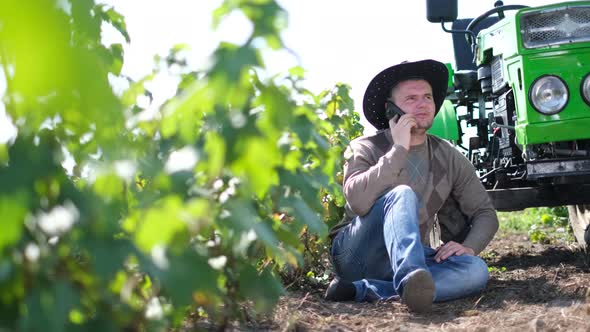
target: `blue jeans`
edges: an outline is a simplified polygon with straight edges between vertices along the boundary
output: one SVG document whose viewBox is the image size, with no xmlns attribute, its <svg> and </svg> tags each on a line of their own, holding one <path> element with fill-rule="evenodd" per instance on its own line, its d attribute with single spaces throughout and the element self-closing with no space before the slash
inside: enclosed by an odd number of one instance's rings
<svg viewBox="0 0 590 332">
<path fill-rule="evenodd" d="M 489 277 L 486 263 L 480 257 L 468 255 L 452 256 L 438 264 L 434 259 L 435 250 L 422 245 L 418 222 L 419 199 L 411 188 L 404 185 L 399 185 L 377 200 L 367 215 L 355 218 L 350 224 L 342 229 L 333 240 L 331 256 L 336 274 L 342 279 L 352 281 L 356 288 L 356 302 L 394 299 L 401 295 L 406 278 L 411 271 L 421 268 L 431 272 L 435 286 L 435 294 L 434 301 L 446 301 L 478 293 L 484 289 Z"/>
</svg>

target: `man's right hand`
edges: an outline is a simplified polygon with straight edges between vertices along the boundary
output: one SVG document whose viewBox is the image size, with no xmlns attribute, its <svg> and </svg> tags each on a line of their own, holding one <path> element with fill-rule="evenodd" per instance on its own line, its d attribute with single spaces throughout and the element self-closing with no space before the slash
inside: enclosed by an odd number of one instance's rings
<svg viewBox="0 0 590 332">
<path fill-rule="evenodd" d="M 395 144 L 400 145 L 409 150 L 410 146 L 411 136 L 411 132 L 412 128 L 417 127 L 417 123 L 414 117 L 410 114 L 405 114 L 399 118 L 396 116 L 389 120 L 390 129 L 393 140 Z"/>
</svg>

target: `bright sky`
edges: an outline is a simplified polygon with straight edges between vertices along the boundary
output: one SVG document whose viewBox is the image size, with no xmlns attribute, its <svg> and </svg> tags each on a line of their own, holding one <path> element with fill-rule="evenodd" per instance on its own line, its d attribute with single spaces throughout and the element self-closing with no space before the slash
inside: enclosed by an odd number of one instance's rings
<svg viewBox="0 0 590 332">
<path fill-rule="evenodd" d="M 331 87 L 338 82 L 349 83 L 356 110 L 362 115 L 362 99 L 367 83 L 382 69 L 405 60 L 418 60 L 428 58 L 454 63 L 451 35 L 442 31 L 440 24 L 429 23 L 426 19 L 426 1 L 404 1 L 384 0 L 345 1 L 339 0 L 277 0 L 289 13 L 289 26 L 283 34 L 284 43 L 299 56 L 284 52 L 264 57 L 270 73 L 280 73 L 295 65 L 301 65 L 307 72 L 305 86 L 316 93 Z M 139 79 L 152 71 L 154 54 L 166 54 L 173 45 L 183 43 L 191 46 L 190 64 L 197 69 L 206 68 L 209 56 L 221 40 L 237 43 L 244 42 L 252 29 L 247 20 L 239 15 L 233 15 L 223 23 L 217 32 L 211 31 L 211 12 L 221 4 L 221 0 L 117 0 L 108 0 L 125 17 L 132 44 L 125 47 L 125 62 L 123 73 L 135 79 Z M 459 0 L 459 18 L 474 17 L 492 8 L 495 0 Z M 158 103 L 175 94 L 175 85 L 168 80 L 160 79 L 152 84 L 151 89 Z M 0 104 L 0 143 L 14 134 L 14 130 L 5 124 L 3 107 Z M 544 0 L 528 0 L 516 1 L 506 0 L 504 4 L 539 5 L 555 2 Z M 124 42 L 115 35 L 105 30 L 104 43 Z M 367 133 L 373 131 L 372 127 L 361 117 Z"/>
<path fill-rule="evenodd" d="M 287 52 L 277 53 L 264 57 L 271 73 L 283 72 L 298 64 L 306 70 L 306 87 L 316 93 L 329 88 L 338 82 L 349 83 L 355 104 L 355 110 L 360 113 L 367 132 L 373 131 L 373 127 L 365 121 L 362 115 L 362 100 L 366 86 L 373 77 L 383 69 L 406 60 L 418 60 L 428 58 L 454 63 L 451 35 L 442 31 L 440 24 L 429 23 L 426 18 L 426 0 L 404 1 L 383 0 L 343 1 L 339 0 L 276 0 L 289 14 L 289 25 L 282 35 L 286 46 L 296 53 L 297 57 Z M 116 1 L 115 8 L 125 16 L 132 43 L 127 47 L 124 72 L 137 79 L 152 67 L 154 53 L 166 54 L 170 47 L 178 43 L 186 43 L 192 46 L 194 53 L 191 58 L 197 67 L 207 65 L 207 59 L 220 40 L 238 43 L 245 41 L 252 29 L 246 18 L 234 14 L 215 32 L 211 32 L 211 12 L 221 4 L 221 0 L 169 0 L 165 2 L 152 0 Z M 459 0 L 459 18 L 475 17 L 492 8 L 495 0 Z M 540 5 L 555 2 L 543 0 L 505 0 L 504 4 Z M 166 83 L 162 83 L 162 93 L 173 94 L 175 90 L 165 88 Z"/>
</svg>

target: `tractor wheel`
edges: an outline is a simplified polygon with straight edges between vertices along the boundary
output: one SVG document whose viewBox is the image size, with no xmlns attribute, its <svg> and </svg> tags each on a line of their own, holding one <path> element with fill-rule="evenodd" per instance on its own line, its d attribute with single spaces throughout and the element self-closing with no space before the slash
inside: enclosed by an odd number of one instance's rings
<svg viewBox="0 0 590 332">
<path fill-rule="evenodd" d="M 590 248 L 590 205 L 586 204 L 587 205 L 572 205 L 568 206 L 569 214 L 569 221 L 574 233 L 575 238 L 582 247 L 586 247 Z"/>
</svg>

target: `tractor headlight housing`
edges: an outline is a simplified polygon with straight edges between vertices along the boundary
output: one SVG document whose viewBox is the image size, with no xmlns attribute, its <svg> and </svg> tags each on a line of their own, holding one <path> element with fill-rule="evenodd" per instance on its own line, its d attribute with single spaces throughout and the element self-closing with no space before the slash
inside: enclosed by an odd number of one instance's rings
<svg viewBox="0 0 590 332">
<path fill-rule="evenodd" d="M 569 92 L 567 86 L 563 80 L 557 76 L 551 75 L 545 75 L 547 76 L 542 76 L 536 79 L 531 86 L 529 94 L 529 99 L 535 110 L 545 115 L 551 115 L 556 114 L 563 110 L 569 99 Z"/>
<path fill-rule="evenodd" d="M 589 105 L 590 105 L 590 72 L 584 79 L 582 82 L 581 87 L 581 94 L 585 102 Z"/>
</svg>

